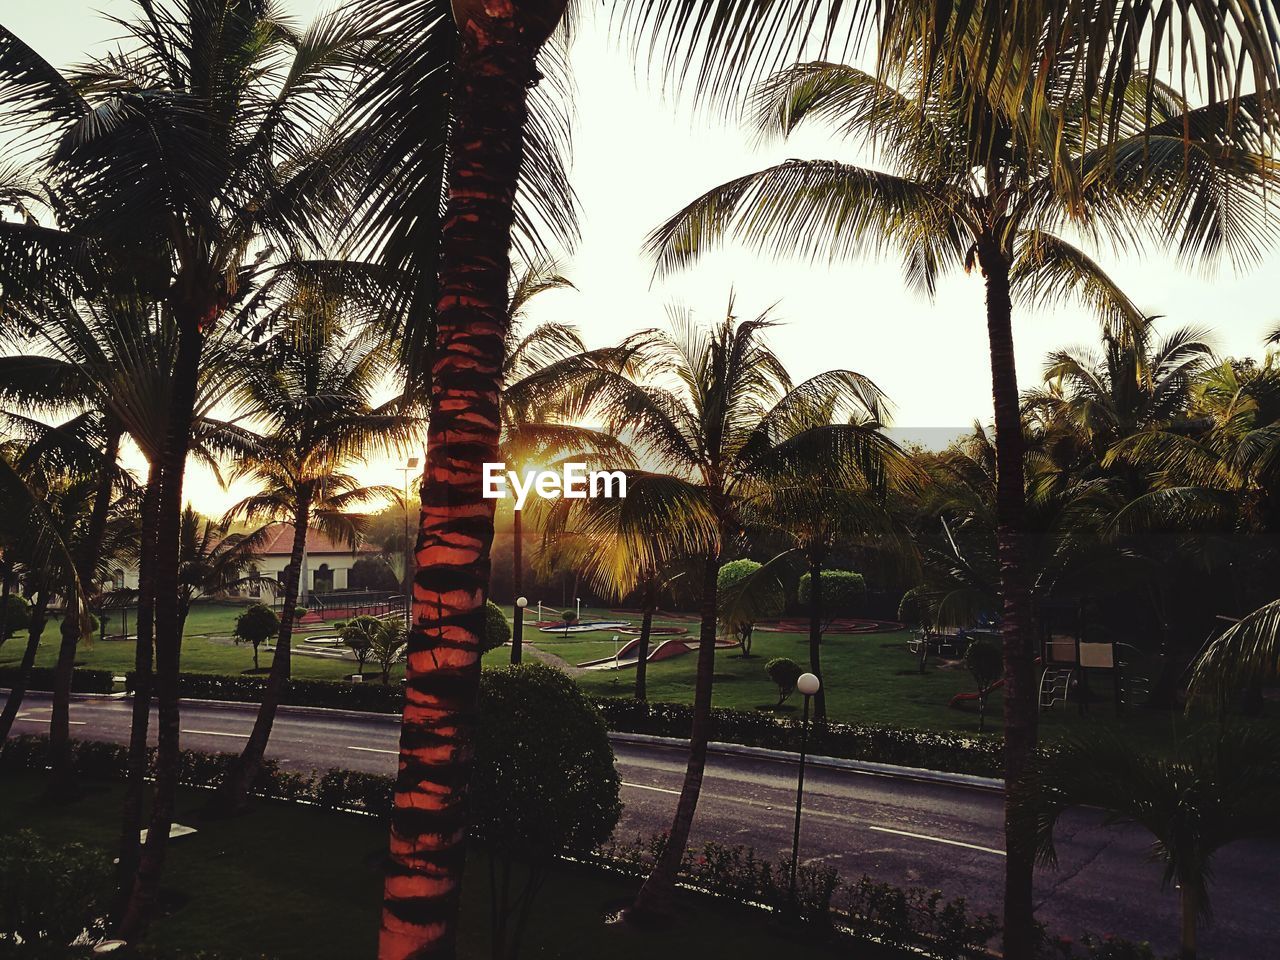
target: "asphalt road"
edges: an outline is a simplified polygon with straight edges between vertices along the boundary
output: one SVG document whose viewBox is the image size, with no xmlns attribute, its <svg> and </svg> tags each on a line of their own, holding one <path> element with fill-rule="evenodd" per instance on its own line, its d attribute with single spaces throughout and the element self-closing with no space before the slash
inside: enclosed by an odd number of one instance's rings
<svg viewBox="0 0 1280 960">
<path fill-rule="evenodd" d="M 1002 880 L 1002 799 L 996 792 L 969 787 L 914 781 L 816 765 L 806 771 L 802 860 L 828 862 L 849 879 L 865 873 L 878 881 L 940 889 L 947 897 L 964 896 L 976 910 L 998 912 Z M 1161 868 L 1150 860 L 1149 836 L 1137 827 L 1104 827 L 1095 811 L 1074 811 L 1064 818 L 1058 833 L 1059 867 L 1037 872 L 1038 917 L 1054 932 L 1075 937 L 1085 932 L 1151 940 L 1160 953 L 1174 952 L 1178 927 L 1176 891 L 1160 888 Z M 769 857 L 790 853 L 797 771 L 794 762 L 712 753 L 701 798 L 692 842 L 744 843 Z M 1215 862 L 1212 892 L 1214 923 L 1202 933 L 1201 956 L 1221 960 L 1255 960 L 1275 956 L 1280 937 L 1280 843 L 1257 841 L 1224 848 Z M 395 770 L 398 717 L 325 713 L 282 707 L 275 724 L 268 756 L 302 771 L 338 767 L 389 775 Z M 677 746 L 614 742 L 625 805 L 620 837 L 649 836 L 668 827 L 684 771 L 684 752 Z M 182 708 L 182 746 L 210 752 L 239 750 L 252 724 L 255 707 L 186 701 Z M 131 704 L 124 698 L 77 698 L 72 712 L 73 736 L 127 743 Z M 45 732 L 50 712 L 48 694 L 30 693 L 13 732 Z"/>
</svg>

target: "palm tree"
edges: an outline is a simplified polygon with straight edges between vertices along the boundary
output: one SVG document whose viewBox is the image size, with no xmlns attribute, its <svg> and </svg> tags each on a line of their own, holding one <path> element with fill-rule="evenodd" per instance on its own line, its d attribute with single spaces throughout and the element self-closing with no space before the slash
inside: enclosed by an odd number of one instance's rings
<svg viewBox="0 0 1280 960">
<path fill-rule="evenodd" d="M 131 261 L 172 317 L 177 333 L 156 510 L 156 555 L 163 559 L 154 571 L 156 682 L 160 718 L 156 792 L 151 828 L 133 894 L 116 931 L 127 940 L 142 934 L 154 908 L 173 811 L 179 748 L 177 681 L 179 656 L 177 559 L 180 546 L 183 477 L 205 341 L 232 307 L 243 303 L 264 270 L 271 249 L 296 252 L 319 245 L 321 229 L 341 197 L 330 175 L 339 145 L 325 133 L 325 114 L 344 87 L 324 80 L 348 65 L 360 39 L 339 27 L 333 16 L 305 34 L 295 33 L 261 0 L 188 0 L 139 4 L 139 17 L 124 24 L 131 45 L 65 77 L 9 32 L 0 30 L 0 96 L 43 150 L 43 173 L 65 204 L 66 233 Z"/>
<path fill-rule="evenodd" d="M 591 390 L 594 372 L 603 365 L 613 370 L 625 361 L 625 349 L 588 351 L 573 327 L 553 322 L 541 323 L 526 332 L 520 328 L 526 307 L 540 292 L 573 287 L 552 260 L 538 259 L 525 268 L 513 282 L 509 304 L 510 321 L 507 329 L 502 376 L 500 452 L 508 470 L 522 471 L 537 465 L 544 468 L 560 463 L 603 458 L 618 466 L 630 464 L 629 450 L 608 433 L 572 423 L 569 416 Z M 513 605 L 523 592 L 524 510 L 513 510 Z M 522 658 L 522 636 L 518 633 L 512 637 L 511 663 L 520 663 Z M 519 622 L 520 614 L 513 609 L 513 617 Z"/>
<path fill-rule="evenodd" d="M 981 76 L 965 49 L 920 75 L 903 71 L 906 92 L 853 67 L 821 62 L 796 65 L 770 78 L 755 94 L 754 113 L 760 131 L 788 134 L 807 118 L 830 119 L 842 133 L 871 147 L 896 173 L 828 161 L 789 161 L 711 189 L 655 231 L 649 242 L 661 270 L 686 264 L 726 234 L 735 233 L 757 247 L 838 258 L 886 249 L 902 253 L 907 283 L 930 295 L 945 266 L 979 267 L 985 279 L 996 441 L 996 508 L 1005 664 L 1005 778 L 1015 783 L 1035 747 L 1037 708 L 1026 548 L 1024 449 L 1012 331 L 1013 300 L 1043 304 L 1076 295 L 1118 329 L 1143 317 L 1088 254 L 1053 233 L 1066 224 L 1126 247 L 1140 229 L 1172 239 L 1189 260 L 1226 251 L 1242 258 L 1256 257 L 1270 230 L 1268 193 L 1280 172 L 1265 156 L 1264 137 L 1247 121 L 1227 128 L 1225 103 L 1190 110 L 1173 89 L 1144 79 L 1158 105 L 1135 93 L 1123 103 L 1099 102 L 1069 69 L 1071 57 L 1039 78 L 1047 86 L 1015 86 L 993 91 L 972 82 L 957 88 L 943 73 Z M 1014 854 L 1006 858 L 1006 951 L 1022 956 L 1031 949 L 1031 862 Z M 1099 144 L 1099 114 L 1115 111 L 1115 124 Z M 1064 123 L 1040 126 L 1040 115 L 1065 110 Z M 1048 45 L 1040 53 L 1054 64 L 1055 51 Z M 1064 177 L 1060 164 L 1069 162 L 1074 174 Z"/>
<path fill-rule="evenodd" d="M 1053 835 L 1062 813 L 1075 806 L 1101 808 L 1107 824 L 1136 823 L 1154 835 L 1152 857 L 1164 863 L 1164 885 L 1176 884 L 1181 902 L 1181 960 L 1196 960 L 1198 921 L 1209 916 L 1209 886 L 1213 857 L 1220 848 L 1238 840 L 1280 836 L 1275 810 L 1280 798 L 1280 741 L 1273 732 L 1252 725 L 1206 731 L 1182 743 L 1171 758 L 1156 757 L 1111 734 L 1092 734 L 1088 740 L 1067 739 L 1033 763 L 1025 789 L 1025 816 L 1034 835 L 1038 859 L 1050 865 L 1057 863 Z"/>
<path fill-rule="evenodd" d="M 626 498 L 557 499 L 544 528 L 544 551 L 555 550 L 603 596 L 612 596 L 621 601 L 632 595 L 638 596 L 643 622 L 637 644 L 635 699 L 645 702 L 648 658 L 653 619 L 661 592 L 687 573 L 690 560 L 717 551 L 718 525 L 700 488 L 670 474 L 628 470 Z"/>
<path fill-rule="evenodd" d="M 274 582 L 255 573 L 244 573 L 259 556 L 270 528 L 263 526 L 248 534 L 228 533 L 228 524 L 200 517 L 189 504 L 184 510 L 182 520 L 182 551 L 180 557 L 180 626 L 184 628 L 193 602 L 197 596 L 215 597 L 246 584 L 270 584 Z"/>
<path fill-rule="evenodd" d="M 374 450 L 396 450 L 411 440 L 422 423 L 398 398 L 376 407 L 371 399 L 393 360 L 389 348 L 369 322 L 360 327 L 364 305 L 336 298 L 331 292 L 304 283 L 291 291 L 280 311 L 281 333 L 264 344 L 245 376 L 243 400 L 263 426 L 266 434 L 253 442 L 233 464 L 233 477 L 252 477 L 262 485 L 259 491 L 232 507 L 227 516 L 257 523 L 286 519 L 293 525 L 293 542 L 281 589 L 283 608 L 269 676 L 252 733 L 237 764 L 220 791 L 219 804 L 224 810 L 242 807 L 257 774 L 290 670 L 290 648 L 307 534 L 314 526 L 354 548 L 364 519 L 352 515 L 352 508 L 379 499 L 400 503 L 400 494 L 388 486 L 364 486 L 344 470 Z"/>
<path fill-rule="evenodd" d="M 795 386 L 764 338 L 772 323 L 766 315 L 739 322 L 730 303 L 725 320 L 706 330 L 685 314 L 674 313 L 672 333 L 653 331 L 643 336 L 636 382 L 621 374 L 598 373 L 596 400 L 609 429 L 643 445 L 661 473 L 669 474 L 667 500 L 683 484 L 678 500 L 701 499 L 703 512 L 714 520 L 716 541 L 697 555 L 701 616 L 689 760 L 668 842 L 631 908 L 635 916 L 669 912 L 677 872 L 688 840 L 702 784 L 708 742 L 718 615 L 718 575 L 725 554 L 734 548 L 741 530 L 740 500 L 754 492 L 758 484 L 780 474 L 785 463 L 817 470 L 821 464 L 864 463 L 889 445 L 870 423 L 879 423 L 883 406 L 881 393 L 867 378 L 847 370 L 827 371 Z M 804 415 L 817 406 L 850 419 L 814 426 Z M 650 545 L 647 554 L 661 560 L 661 554 Z"/>
</svg>

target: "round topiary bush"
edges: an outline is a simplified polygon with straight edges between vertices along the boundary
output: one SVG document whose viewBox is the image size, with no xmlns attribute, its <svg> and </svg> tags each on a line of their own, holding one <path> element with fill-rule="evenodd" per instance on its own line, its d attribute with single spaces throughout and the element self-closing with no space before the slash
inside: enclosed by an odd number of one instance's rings
<svg viewBox="0 0 1280 960">
<path fill-rule="evenodd" d="M 751 559 L 738 559 L 725 564 L 720 568 L 717 578 L 718 595 L 720 599 L 719 621 L 722 625 L 733 632 L 738 640 L 744 657 L 750 657 L 755 621 L 782 615 L 785 605 L 785 592 L 779 580 L 773 576 L 754 577 L 763 565 Z"/>
<path fill-rule="evenodd" d="M 0 610 L 0 642 L 27 630 L 30 623 L 30 603 L 26 598 L 18 594 L 11 593 L 3 601 L 4 606 Z"/>
<path fill-rule="evenodd" d="M 485 631 L 482 640 L 482 654 L 503 646 L 512 638 L 511 626 L 504 611 L 497 604 L 490 600 L 486 602 L 484 607 Z"/>
<path fill-rule="evenodd" d="M 765 672 L 778 688 L 779 698 L 776 706 L 781 706 L 794 692 L 797 682 L 803 671 L 799 664 L 789 658 L 773 658 L 766 663 Z"/>
<path fill-rule="evenodd" d="M 861 612 L 866 594 L 866 583 L 863 574 L 845 570 L 824 570 L 820 572 L 821 584 L 821 612 L 824 617 L 843 617 L 854 616 Z M 799 581 L 798 600 L 801 606 L 808 610 L 812 596 L 812 575 L 806 572 Z"/>
</svg>

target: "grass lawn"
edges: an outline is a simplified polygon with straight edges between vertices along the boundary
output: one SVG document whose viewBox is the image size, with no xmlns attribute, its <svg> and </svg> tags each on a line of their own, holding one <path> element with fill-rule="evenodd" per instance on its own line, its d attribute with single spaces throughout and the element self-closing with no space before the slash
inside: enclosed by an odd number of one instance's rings
<svg viewBox="0 0 1280 960">
<path fill-rule="evenodd" d="M 942 666 L 932 659 L 924 676 L 917 672 L 915 658 L 906 649 L 909 631 L 866 634 L 828 634 L 823 642 L 822 659 L 829 718 L 840 721 L 978 733 L 977 708 L 950 709 L 947 705 L 956 693 L 974 690 L 974 682 L 963 665 Z M 755 631 L 751 658 L 743 658 L 737 649 L 717 650 L 714 705 L 746 711 L 773 707 L 777 691 L 763 669 L 773 657 L 788 657 L 808 667 L 808 635 Z M 1060 705 L 1041 715 L 1042 732 L 1050 737 L 1066 732 L 1082 732 L 1100 727 L 1115 728 L 1156 747 L 1187 731 L 1188 723 L 1179 712 L 1134 710 L 1129 716 L 1117 719 L 1110 699 L 1091 704 L 1089 714 L 1080 717 L 1077 707 Z M 695 656 L 690 655 L 648 664 L 647 690 L 650 700 L 692 703 Z M 605 630 L 566 637 L 527 631 L 526 641 L 573 664 L 613 653 L 613 632 Z M 595 671 L 578 674 L 576 680 L 590 693 L 602 696 L 630 696 L 634 688 L 634 667 L 615 671 Z M 989 699 L 987 731 L 999 731 L 1003 698 L 997 690 Z M 664 620 L 658 617 L 654 624 L 685 626 L 696 640 L 697 622 L 686 620 Z M 1110 698 L 1110 685 L 1094 678 L 1094 692 Z M 583 609 L 584 621 L 609 613 Z M 798 697 L 791 698 L 792 715 L 798 715 Z"/>
<path fill-rule="evenodd" d="M 278 804 L 264 804 L 245 817 L 203 823 L 196 815 L 206 795 L 188 792 L 180 797 L 178 821 L 198 827 L 197 834 L 174 842 L 167 859 L 162 896 L 170 912 L 155 924 L 148 942 L 176 958 L 200 950 L 216 951 L 221 958 L 268 957 L 278 960 L 352 960 L 375 956 L 382 887 L 381 865 L 386 845 L 386 826 L 374 820 Z M 603 919 L 635 892 L 635 882 L 566 870 L 552 874 L 537 899 L 522 957 L 638 960 L 725 957 L 741 960 L 770 960 L 791 954 L 794 944 L 758 915 L 700 902 L 667 931 L 640 931 L 604 925 Z M 36 774 L 15 774 L 0 792 L 0 835 L 27 827 L 53 840 L 81 842 L 111 850 L 122 796 L 118 787 L 93 785 L 91 794 L 68 805 L 52 806 L 41 801 L 42 779 Z M 490 956 L 487 863 L 477 854 L 469 863 L 459 955 L 470 959 Z M 806 956 L 836 957 L 832 949 L 806 944 Z"/>
<path fill-rule="evenodd" d="M 253 649 L 247 645 L 236 645 L 227 639 L 232 634 L 236 618 L 245 609 L 243 604 L 215 602 L 194 604 L 185 626 L 182 655 L 182 670 L 193 673 L 236 674 L 252 671 Z M 79 645 L 76 664 L 91 669 L 108 669 L 123 673 L 134 668 L 134 646 L 132 642 L 95 639 L 92 643 Z M 292 658 L 291 668 L 293 676 L 300 679 L 340 679 L 356 671 L 355 661 L 297 655 Z M 37 666 L 54 666 L 60 641 L 58 620 L 54 619 L 45 627 L 37 657 Z M 21 658 L 25 637 L 20 635 L 0 646 L 0 667 L 16 666 Z M 263 670 L 270 665 L 271 653 L 264 648 L 259 655 Z M 135 611 L 129 610 L 129 630 L 135 630 Z M 117 612 L 108 628 L 119 629 L 120 621 Z M 294 634 L 295 649 L 301 638 L 309 634 Z M 402 676 L 402 666 L 395 669 Z"/>
</svg>

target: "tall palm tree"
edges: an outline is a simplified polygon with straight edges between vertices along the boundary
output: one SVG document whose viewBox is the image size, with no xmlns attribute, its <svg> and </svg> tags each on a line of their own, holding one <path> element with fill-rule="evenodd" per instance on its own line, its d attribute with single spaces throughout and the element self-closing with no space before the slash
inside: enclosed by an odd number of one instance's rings
<svg viewBox="0 0 1280 960">
<path fill-rule="evenodd" d="M 759 248 L 838 258 L 889 249 L 901 253 L 908 284 L 932 294 L 938 273 L 949 266 L 978 267 L 984 277 L 995 421 L 998 542 L 1005 663 L 1005 778 L 1016 782 L 1035 748 L 1037 708 L 1026 548 L 1024 450 L 1012 332 L 1013 300 L 1042 304 L 1076 295 L 1115 327 L 1142 321 L 1142 316 L 1092 258 L 1054 232 L 1067 225 L 1125 247 L 1139 230 L 1170 239 L 1189 260 L 1229 252 L 1246 260 L 1256 256 L 1272 230 L 1269 199 L 1280 171 L 1265 155 L 1265 137 L 1247 120 L 1228 127 L 1229 106 L 1217 103 L 1191 111 L 1172 88 L 1146 79 L 1156 103 L 1134 93 L 1124 103 L 1099 102 L 1062 56 L 1059 70 L 1042 72 L 1039 85 L 986 89 L 976 81 L 956 86 L 943 72 L 978 78 L 982 60 L 965 46 L 945 62 L 936 60 L 924 73 L 902 72 L 903 90 L 853 67 L 823 62 L 794 65 L 766 81 L 754 98 L 755 122 L 762 132 L 788 134 L 808 118 L 831 120 L 843 134 L 873 149 L 894 173 L 836 162 L 791 160 L 712 189 L 662 225 L 649 240 L 661 270 L 686 264 L 726 234 L 738 235 Z M 1031 861 L 1014 853 L 1006 858 L 1006 950 L 1018 956 L 1031 950 Z M 1115 111 L 1115 124 L 1099 144 L 1099 115 Z M 1046 31 L 1041 56 L 1056 65 L 1053 31 Z M 1061 125 L 1040 123 L 1051 109 L 1066 113 Z"/>
<path fill-rule="evenodd" d="M 691 560 L 717 551 L 719 528 L 701 488 L 672 474 L 628 470 L 626 498 L 559 499 L 554 503 L 544 530 L 544 547 L 551 547 L 583 574 L 597 592 L 621 601 L 634 594 L 638 599 L 643 619 L 636 649 L 635 699 L 645 702 L 647 670 L 653 619 L 662 590 L 687 574 Z"/>
<path fill-rule="evenodd" d="M 200 364 L 206 340 L 231 308 L 243 302 L 266 267 L 270 250 L 297 252 L 319 244 L 324 226 L 342 196 L 331 176 L 338 144 L 325 134 L 326 114 L 345 86 L 325 80 L 347 69 L 361 38 L 342 29 L 333 15 L 302 35 L 281 20 L 264 0 L 169 0 L 140 3 L 137 18 L 122 23 L 130 45 L 65 77 L 9 32 L 0 30 L 0 98 L 43 150 L 43 173 L 64 201 L 65 232 L 146 264 L 149 288 L 172 316 L 176 330 L 173 373 L 156 508 L 156 553 L 161 559 L 154 576 L 159 745 L 153 820 L 133 892 L 116 931 L 127 940 L 143 934 L 154 908 L 173 813 L 179 746 L 177 681 L 179 660 L 177 558 L 180 546 L 183 474 L 190 443 Z"/>
<path fill-rule="evenodd" d="M 365 305 L 343 301 L 324 289 L 304 283 L 291 291 L 278 319 L 286 327 L 263 346 L 245 376 L 243 400 L 263 426 L 265 435 L 251 443 L 233 464 L 232 476 L 253 478 L 262 485 L 259 491 L 232 507 L 227 516 L 257 523 L 286 519 L 293 525 L 293 542 L 281 589 L 283 609 L 270 671 L 255 724 L 239 760 L 220 792 L 219 805 L 228 810 L 243 806 L 261 763 L 290 668 L 291 641 L 307 534 L 314 526 L 355 548 L 362 521 L 351 509 L 376 500 L 401 500 L 393 487 L 363 485 L 345 470 L 372 452 L 398 450 L 413 439 L 422 421 L 397 398 L 379 407 L 372 398 L 393 361 L 390 348 L 370 323 L 360 324 Z"/>
<path fill-rule="evenodd" d="M 1062 813 L 1075 806 L 1089 806 L 1102 810 L 1108 824 L 1137 823 L 1153 835 L 1152 857 L 1164 863 L 1164 885 L 1176 884 L 1181 906 L 1181 960 L 1196 960 L 1198 922 L 1210 916 L 1209 889 L 1214 855 L 1224 846 L 1238 840 L 1280 836 L 1280 826 L 1274 814 L 1280 798 L 1280 741 L 1273 732 L 1252 725 L 1204 732 L 1182 743 L 1171 757 L 1156 757 L 1113 734 L 1093 735 L 1087 740 L 1069 739 L 1051 749 L 1034 764 L 1024 790 L 1026 818 L 1034 835 L 1037 854 L 1044 863 L 1055 864 L 1054 832 Z"/>
<path fill-rule="evenodd" d="M 508 470 L 546 469 L 559 463 L 602 459 L 621 467 L 630 463 L 629 451 L 608 433 L 571 422 L 572 414 L 591 390 L 593 372 L 603 365 L 612 369 L 624 361 L 626 350 L 607 349 L 588 351 L 574 328 L 550 321 L 524 331 L 520 325 L 529 304 L 541 292 L 572 287 L 553 260 L 539 259 L 529 264 L 512 283 L 502 376 L 500 454 Z M 523 592 L 524 510 L 513 510 L 513 605 Z M 512 637 L 511 663 L 520 663 L 522 658 L 522 636 L 518 633 Z"/>
<path fill-rule="evenodd" d="M 883 409 L 882 395 L 869 379 L 847 370 L 829 371 L 795 385 L 764 338 L 772 323 L 765 314 L 744 322 L 736 319 L 731 301 L 725 320 L 707 329 L 696 325 L 688 314 L 675 313 L 672 332 L 653 331 L 643 336 L 642 363 L 633 382 L 623 374 L 599 374 L 598 409 L 611 429 L 643 446 L 657 473 L 668 474 L 695 491 L 715 527 L 715 543 L 696 556 L 701 614 L 689 759 L 668 842 L 631 908 L 635 916 L 669 912 L 677 873 L 688 840 L 702 784 L 708 742 L 718 615 L 718 574 L 727 553 L 734 549 L 741 532 L 740 500 L 788 463 L 817 470 L 821 464 L 863 463 L 890 445 L 870 423 L 879 423 Z M 803 415 L 816 406 L 844 415 L 840 421 L 814 427 Z"/>
<path fill-rule="evenodd" d="M 508 284 L 517 187 L 524 153 L 529 88 L 537 81 L 537 55 L 564 11 L 564 0 L 534 4 L 464 0 L 451 5 L 457 32 L 453 102 L 434 314 L 434 348 L 430 357 L 430 420 L 413 600 L 414 620 L 407 651 L 407 687 L 379 954 L 384 959 L 454 955 L 465 824 L 465 786 L 469 775 L 474 706 L 478 685 L 495 502 L 482 497 L 482 463 L 497 461 L 504 344 L 508 323 Z"/>
</svg>

